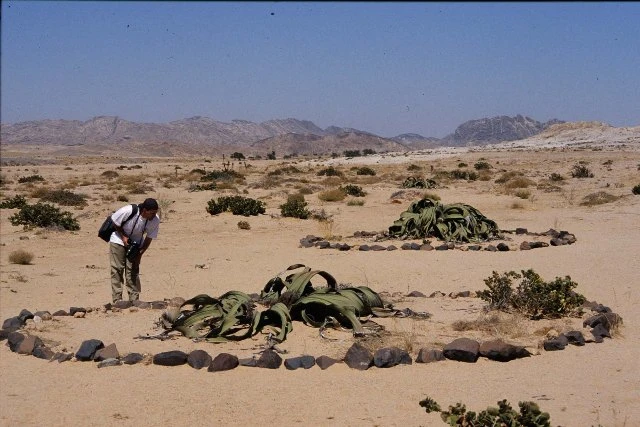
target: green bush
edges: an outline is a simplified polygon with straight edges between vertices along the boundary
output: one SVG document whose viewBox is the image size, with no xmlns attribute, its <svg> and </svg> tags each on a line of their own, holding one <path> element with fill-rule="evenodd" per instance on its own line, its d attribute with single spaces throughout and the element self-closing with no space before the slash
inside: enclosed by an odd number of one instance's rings
<svg viewBox="0 0 640 427">
<path fill-rule="evenodd" d="M 77 194 L 72 192 L 68 190 L 62 190 L 49 190 L 45 192 L 40 196 L 40 200 L 46 202 L 50 202 L 65 206 L 84 206 L 88 204 L 86 200 L 87 196 L 83 194 Z"/>
<path fill-rule="evenodd" d="M 474 164 L 474 168 L 477 170 L 484 170 L 491 169 L 492 167 L 488 162 L 484 161 L 479 161 Z"/>
<path fill-rule="evenodd" d="M 243 175 L 235 171 L 231 170 L 225 170 L 223 171 L 219 170 L 215 170 L 210 172 L 203 175 L 200 179 L 202 181 L 232 181 L 237 178 L 240 179 L 244 179 Z"/>
<path fill-rule="evenodd" d="M 378 153 L 374 150 L 369 148 L 363 150 L 363 155 L 365 156 L 377 154 Z"/>
<path fill-rule="evenodd" d="M 360 151 L 361 150 L 345 150 L 344 149 L 343 154 L 345 157 L 359 157 L 362 155 Z"/>
<path fill-rule="evenodd" d="M 193 184 L 189 186 L 188 190 L 189 192 L 202 191 L 211 191 L 216 189 L 216 185 L 214 181 L 209 183 L 203 184 Z"/>
<path fill-rule="evenodd" d="M 450 405 L 447 411 L 441 411 L 439 403 L 428 397 L 419 402 L 419 406 L 424 407 L 427 413 L 434 412 L 439 412 L 443 422 L 451 426 L 481 427 L 490 426 L 529 427 L 550 427 L 550 416 L 547 412 L 542 412 L 537 404 L 531 401 L 525 402 L 519 402 L 519 412 L 515 411 L 506 399 L 497 402 L 498 407 L 490 407 L 478 413 L 466 410 L 466 405 L 459 402 L 454 406 Z"/>
<path fill-rule="evenodd" d="M 77 220 L 73 218 L 71 213 L 66 211 L 62 212 L 56 207 L 52 205 L 44 203 L 38 203 L 34 205 L 25 205 L 16 213 L 9 218 L 12 225 L 23 225 L 24 229 L 36 227 L 46 228 L 53 227 L 60 227 L 67 230 L 79 230 L 80 228 Z"/>
<path fill-rule="evenodd" d="M 27 203 L 25 197 L 21 195 L 17 195 L 13 197 L 13 198 L 5 200 L 1 202 L 0 203 L 0 209 L 12 209 L 21 208 L 27 205 Z"/>
<path fill-rule="evenodd" d="M 339 187 L 340 189 L 348 195 L 356 197 L 362 197 L 366 196 L 366 192 L 363 191 L 362 187 L 356 185 L 350 184 L 348 184 L 343 187 Z"/>
<path fill-rule="evenodd" d="M 478 297 L 485 301 L 489 302 L 490 308 L 506 311 L 513 310 L 525 314 L 533 319 L 550 318 L 557 318 L 576 315 L 581 313 L 581 306 L 586 300 L 584 296 L 573 291 L 577 284 L 568 276 L 561 278 L 557 277 L 553 282 L 544 282 L 541 277 L 531 269 L 517 273 L 511 271 L 500 275 L 494 271 L 491 277 L 483 280 L 489 289 L 478 292 Z M 516 288 L 512 288 L 513 279 L 522 279 Z"/>
<path fill-rule="evenodd" d="M 632 194 L 636 195 L 640 195 L 640 183 L 632 188 Z"/>
<path fill-rule="evenodd" d="M 343 173 L 332 166 L 330 166 L 330 167 L 322 169 L 321 170 L 317 172 L 317 176 L 339 176 L 339 177 L 343 176 Z"/>
<path fill-rule="evenodd" d="M 436 181 L 429 179 L 425 179 L 418 177 L 412 176 L 405 179 L 402 185 L 403 188 L 413 188 L 432 189 L 437 187 Z"/>
<path fill-rule="evenodd" d="M 240 221 L 237 223 L 237 227 L 240 229 L 246 230 L 250 230 L 251 228 L 249 222 L 245 221 Z"/>
<path fill-rule="evenodd" d="M 37 174 L 33 175 L 24 177 L 20 177 L 18 180 L 19 183 L 21 183 L 42 182 L 46 180 L 40 175 Z"/>
<path fill-rule="evenodd" d="M 307 208 L 307 203 L 305 200 L 303 195 L 298 193 L 299 194 L 293 194 L 288 196 L 286 203 L 280 205 L 281 213 L 282 217 L 290 217 L 302 219 L 306 219 L 310 216 L 310 212 Z"/>
<path fill-rule="evenodd" d="M 364 175 L 375 176 L 376 174 L 375 170 L 371 169 L 373 168 L 365 167 L 361 167 L 356 170 L 356 174 L 359 175 Z"/>
<path fill-rule="evenodd" d="M 216 201 L 213 199 L 210 200 L 206 209 L 211 215 L 216 215 L 227 211 L 231 211 L 233 215 L 254 216 L 265 213 L 265 206 L 264 202 L 241 196 L 225 196 L 220 198 Z"/>
</svg>

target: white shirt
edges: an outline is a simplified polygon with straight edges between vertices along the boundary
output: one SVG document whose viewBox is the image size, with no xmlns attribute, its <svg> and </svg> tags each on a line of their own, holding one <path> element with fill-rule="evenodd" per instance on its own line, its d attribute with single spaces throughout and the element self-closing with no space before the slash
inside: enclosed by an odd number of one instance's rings
<svg viewBox="0 0 640 427">
<path fill-rule="evenodd" d="M 152 239 L 156 239 L 158 234 L 160 220 L 157 214 L 150 220 L 145 220 L 141 215 L 141 209 L 138 209 L 138 213 L 125 223 L 123 229 L 126 235 L 129 236 L 129 241 L 141 244 L 143 241 L 143 234 Z M 117 226 L 122 226 L 122 224 L 131 214 L 133 210 L 132 205 L 129 204 L 119 209 L 110 216 L 112 220 Z M 110 243 L 115 243 L 124 246 L 124 243 L 117 231 L 112 233 L 110 239 Z"/>
</svg>

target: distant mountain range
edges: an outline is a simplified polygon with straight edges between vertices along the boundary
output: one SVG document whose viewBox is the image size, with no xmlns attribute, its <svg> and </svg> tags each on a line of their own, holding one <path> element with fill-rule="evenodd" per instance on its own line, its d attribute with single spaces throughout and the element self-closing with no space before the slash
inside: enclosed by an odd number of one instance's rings
<svg viewBox="0 0 640 427">
<path fill-rule="evenodd" d="M 565 122 L 555 119 L 544 123 L 518 114 L 514 117 L 502 116 L 468 121 L 458 126 L 453 133 L 443 138 L 426 137 L 413 133 L 405 133 L 392 138 L 386 138 L 357 129 L 333 126 L 322 129 L 310 121 L 291 118 L 257 123 L 244 120 L 234 120 L 229 123 L 198 116 L 165 123 L 138 123 L 111 116 L 99 116 L 86 121 L 64 120 L 40 120 L 1 125 L 0 136 L 3 144 L 54 145 L 63 146 L 116 148 L 124 150 L 128 147 L 140 149 L 144 146 L 162 148 L 169 153 L 168 146 L 180 145 L 185 153 L 217 152 L 221 153 L 237 151 L 260 155 L 274 151 L 279 155 L 341 153 L 345 150 L 356 150 L 371 149 L 377 152 L 418 150 L 446 146 L 484 145 L 497 142 L 519 140 L 538 134 L 554 124 Z"/>
</svg>

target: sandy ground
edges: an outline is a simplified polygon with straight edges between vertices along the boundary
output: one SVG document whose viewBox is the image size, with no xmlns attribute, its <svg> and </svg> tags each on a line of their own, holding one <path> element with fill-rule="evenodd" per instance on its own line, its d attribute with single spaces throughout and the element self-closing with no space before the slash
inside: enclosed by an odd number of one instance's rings
<svg viewBox="0 0 640 427">
<path fill-rule="evenodd" d="M 388 333 L 366 345 L 398 345 L 415 357 L 422 346 L 438 348 L 462 335 L 480 340 L 498 337 L 528 347 L 534 356 L 502 364 L 482 358 L 472 364 L 450 361 L 357 371 L 339 363 L 326 370 L 272 370 L 243 367 L 219 374 L 184 366 L 128 365 L 98 369 L 94 362 L 50 362 L 10 352 L 4 342 L 0 347 L 0 425 L 164 425 L 176 423 L 195 425 L 251 425 L 270 423 L 282 425 L 419 426 L 444 425 L 437 413 L 427 414 L 417 403 L 429 395 L 444 408 L 459 401 L 477 412 L 505 398 L 516 408 L 519 401 L 533 400 L 551 415 L 552 426 L 633 426 L 640 417 L 640 222 L 640 197 L 631 194 L 631 187 L 640 184 L 640 148 L 635 143 L 621 148 L 589 149 L 451 151 L 368 159 L 330 160 L 347 175 L 344 181 L 361 185 L 367 193 L 363 207 L 319 200 L 316 193 L 337 184 L 315 174 L 323 166 L 317 161 L 250 162 L 246 183 L 236 185 L 241 194 L 267 202 L 267 215 L 245 218 L 226 213 L 214 217 L 205 212 L 207 201 L 233 191 L 188 192 L 187 172 L 195 168 L 218 169 L 221 159 L 148 159 L 140 169 L 115 169 L 126 160 L 102 162 L 80 158 L 64 158 L 56 165 L 3 167 L 2 198 L 31 193 L 41 186 L 69 188 L 90 197 L 88 208 L 63 207 L 80 220 L 80 232 L 26 231 L 10 224 L 11 209 L 0 210 L 0 320 L 17 315 L 21 309 L 54 311 L 75 306 L 97 308 L 110 301 L 107 245 L 96 237 L 97 228 L 108 213 L 124 204 L 115 198 L 127 192 L 126 187 L 109 186 L 99 174 L 114 169 L 122 176 L 142 176 L 153 189 L 142 195 L 127 195 L 132 203 L 154 196 L 165 206 L 160 233 L 141 264 L 144 301 L 209 294 L 216 297 L 229 290 L 259 292 L 267 281 L 292 264 L 301 263 L 330 273 L 341 283 L 366 286 L 391 294 L 394 306 L 432 313 L 430 320 L 380 319 Z M 471 167 L 480 159 L 494 166 L 487 181 L 453 181 L 428 192 L 439 195 L 443 203 L 461 202 L 474 206 L 504 229 L 526 228 L 531 231 L 566 230 L 577 236 L 575 245 L 503 252 L 439 251 L 345 252 L 299 247 L 299 239 L 311 233 L 356 245 L 374 242 L 351 237 L 355 231 L 381 231 L 387 229 L 423 190 L 393 198 L 412 163 L 422 167 L 426 177 L 434 170 L 453 170 L 463 161 Z M 511 318 L 512 328 L 493 332 L 455 331 L 453 322 L 480 318 L 485 303 L 477 298 L 405 298 L 409 291 L 450 293 L 481 290 L 491 273 L 530 268 L 548 280 L 568 275 L 579 284 L 577 290 L 591 300 L 607 305 L 624 318 L 624 326 L 606 342 L 547 353 L 538 347 L 547 329 L 582 330 L 582 318 L 539 322 Z M 93 311 L 82 319 L 64 317 L 27 327 L 25 333 L 38 335 L 56 350 L 76 351 L 84 340 L 95 338 L 117 346 L 120 354 L 202 349 L 214 356 L 223 351 L 247 358 L 262 351 L 265 335 L 232 344 L 195 343 L 181 336 L 167 341 L 135 339 L 138 335 L 155 334 L 161 310 L 123 311 L 118 313 Z M 317 330 L 295 321 L 293 331 L 279 348 L 288 352 L 283 358 L 306 354 L 341 358 L 356 340 L 346 332 L 329 331 L 332 341 L 321 339 Z M 333 215 L 332 227 L 314 220 L 280 218 L 279 205 L 302 185 L 315 191 L 306 197 L 311 209 Z M 527 200 L 514 196 L 495 181 L 503 171 L 519 171 L 534 182 Z M 264 172 L 293 164 L 305 172 L 265 189 Z M 602 190 L 621 198 L 609 204 L 580 206 L 583 196 Z M 20 248 L 35 255 L 30 266 L 9 263 L 9 253 Z M 556 191 L 545 191 L 541 186 L 552 171 L 567 177 Z M 596 177 L 584 179 L 570 178 L 571 167 L 584 161 Z M 366 162 L 379 173 L 373 178 L 358 176 L 349 168 Z M 46 184 L 18 184 L 18 178 L 38 173 L 46 179 Z M 236 223 L 247 219 L 252 229 L 240 230 Z M 520 241 L 512 235 L 508 244 L 516 250 Z"/>
</svg>

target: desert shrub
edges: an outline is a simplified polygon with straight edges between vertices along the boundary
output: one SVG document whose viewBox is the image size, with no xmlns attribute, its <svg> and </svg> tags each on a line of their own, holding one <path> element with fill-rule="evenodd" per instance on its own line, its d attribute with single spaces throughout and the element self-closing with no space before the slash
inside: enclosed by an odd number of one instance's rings
<svg viewBox="0 0 640 427">
<path fill-rule="evenodd" d="M 441 200 L 441 197 L 438 195 L 434 193 L 430 192 L 423 192 L 420 197 L 423 198 L 428 198 L 434 200 Z"/>
<path fill-rule="evenodd" d="M 306 187 L 302 187 L 298 190 L 299 194 L 306 195 L 312 194 L 313 193 L 313 189 L 305 186 Z"/>
<path fill-rule="evenodd" d="M 332 166 L 329 166 L 331 167 L 321 169 L 321 170 L 317 172 L 317 176 L 335 176 L 339 177 L 343 176 L 343 173 Z"/>
<path fill-rule="evenodd" d="M 356 197 L 362 197 L 366 196 L 366 192 L 363 191 L 362 187 L 352 184 L 348 184 L 343 187 L 339 187 L 339 189 L 346 193 L 348 195 Z"/>
<path fill-rule="evenodd" d="M 57 207 L 46 203 L 37 203 L 34 205 L 25 205 L 16 213 L 9 218 L 12 225 L 23 225 L 24 229 L 36 227 L 46 228 L 51 227 L 60 227 L 67 230 L 79 230 L 80 228 L 77 220 L 73 218 L 71 213 L 65 211 L 61 212 Z"/>
<path fill-rule="evenodd" d="M 375 170 L 371 169 L 373 168 L 368 167 L 364 166 L 366 167 L 361 167 L 357 168 L 356 173 L 358 175 L 364 175 L 375 176 L 376 174 Z"/>
<path fill-rule="evenodd" d="M 367 148 L 363 150 L 363 154 L 364 156 L 373 155 L 377 153 L 375 150 L 368 148 Z"/>
<path fill-rule="evenodd" d="M 531 196 L 531 192 L 527 190 L 520 189 L 515 191 L 514 195 L 519 198 L 523 199 L 527 199 Z"/>
<path fill-rule="evenodd" d="M 361 150 L 345 150 L 344 149 L 343 154 L 345 157 L 359 157 L 362 155 L 360 151 Z"/>
<path fill-rule="evenodd" d="M 632 194 L 636 195 L 640 195 L 640 183 L 632 188 Z"/>
<path fill-rule="evenodd" d="M 509 180 L 503 185 L 508 189 L 527 188 L 536 184 L 535 182 L 528 178 L 522 176 L 518 176 L 513 178 Z"/>
<path fill-rule="evenodd" d="M 216 185 L 215 181 L 210 183 L 202 184 L 193 184 L 189 185 L 188 190 L 189 192 L 202 191 L 211 191 L 216 189 Z"/>
<path fill-rule="evenodd" d="M 234 181 L 235 179 L 239 179 L 243 180 L 245 179 L 244 175 L 232 170 L 215 170 L 205 174 L 201 177 L 201 181 Z"/>
<path fill-rule="evenodd" d="M 460 168 L 464 168 L 468 166 L 468 164 L 464 162 L 459 162 L 461 163 L 458 163 L 457 167 Z"/>
<path fill-rule="evenodd" d="M 604 204 L 612 202 L 618 199 L 619 197 L 603 191 L 592 193 L 585 196 L 580 203 L 581 206 L 592 206 Z"/>
<path fill-rule="evenodd" d="M 472 171 L 460 170 L 453 170 L 448 172 L 448 174 L 452 179 L 461 180 L 473 181 L 477 180 L 478 176 L 477 172 Z"/>
<path fill-rule="evenodd" d="M 553 182 L 559 182 L 564 181 L 565 177 L 560 174 L 556 173 L 551 173 L 550 177 L 549 175 L 549 180 Z"/>
<path fill-rule="evenodd" d="M 291 174 L 295 174 L 302 173 L 302 171 L 294 166 L 285 166 L 287 167 L 282 167 L 269 172 L 268 172 L 267 176 L 279 176 L 285 174 L 287 175 Z"/>
<path fill-rule="evenodd" d="M 119 176 L 118 172 L 109 170 L 108 170 L 101 173 L 101 176 L 107 179 L 114 179 L 118 177 Z"/>
<path fill-rule="evenodd" d="M 495 180 L 495 183 L 502 184 L 503 184 L 517 176 L 522 176 L 522 173 L 514 171 L 510 171 L 508 172 L 504 172 L 500 177 Z"/>
<path fill-rule="evenodd" d="M 127 185 L 127 191 L 131 194 L 146 194 L 154 191 L 154 188 L 150 185 L 145 182 L 133 182 Z"/>
<path fill-rule="evenodd" d="M 237 223 L 237 227 L 240 229 L 245 230 L 250 230 L 251 228 L 250 223 L 246 221 L 240 221 Z"/>
<path fill-rule="evenodd" d="M 49 202 L 56 203 L 63 206 L 87 206 L 87 196 L 83 194 L 77 194 L 72 192 L 68 190 L 48 190 L 40 196 L 40 200 L 45 202 Z"/>
<path fill-rule="evenodd" d="M 556 318 L 580 314 L 582 305 L 587 299 L 572 290 L 578 285 L 568 275 L 564 278 L 557 277 L 553 282 L 546 282 L 536 273 L 531 268 L 518 274 L 513 271 L 507 272 L 501 275 L 494 271 L 491 276 L 483 281 L 489 289 L 477 292 L 478 297 L 489 303 L 489 307 L 506 311 L 514 310 L 535 319 L 548 318 Z M 513 279 L 522 279 L 516 288 L 512 288 Z"/>
<path fill-rule="evenodd" d="M 307 208 L 307 203 L 304 198 L 304 195 L 299 193 L 297 194 L 293 194 L 288 196 L 286 203 L 280 205 L 281 213 L 282 217 L 290 217 L 302 219 L 306 219 L 312 214 Z"/>
<path fill-rule="evenodd" d="M 481 170 L 485 170 L 493 168 L 492 167 L 488 162 L 484 161 L 479 161 L 474 164 L 474 168 L 479 171 Z"/>
<path fill-rule="evenodd" d="M 31 264 L 32 260 L 33 260 L 34 256 L 33 254 L 27 251 L 22 249 L 12 251 L 9 255 L 9 262 L 13 264 L 27 265 Z"/>
<path fill-rule="evenodd" d="M 125 195 L 118 195 L 116 199 L 121 202 L 128 202 L 129 200 L 129 198 Z"/>
<path fill-rule="evenodd" d="M 21 195 L 17 195 L 12 198 L 4 200 L 5 201 L 0 202 L 0 209 L 17 209 L 21 208 L 27 204 L 25 197 Z"/>
<path fill-rule="evenodd" d="M 571 176 L 574 178 L 593 178 L 594 174 L 590 171 L 590 169 L 583 165 L 578 164 L 573 166 L 573 168 L 571 172 Z"/>
<path fill-rule="evenodd" d="M 339 188 L 332 189 L 323 191 L 318 194 L 318 198 L 323 201 L 331 202 L 336 201 L 343 201 L 346 196 L 346 192 Z"/>
<path fill-rule="evenodd" d="M 245 159 L 245 156 L 240 152 L 235 152 L 230 155 L 231 160 L 232 159 L 243 160 Z"/>
<path fill-rule="evenodd" d="M 407 168 L 407 171 L 412 172 L 417 172 L 422 170 L 422 167 L 419 166 L 414 164 L 410 164 Z"/>
<path fill-rule="evenodd" d="M 241 196 L 222 196 L 216 202 L 213 198 L 209 201 L 206 210 L 212 215 L 216 215 L 223 212 L 231 211 L 233 215 L 254 216 L 265 213 L 265 206 L 264 202 Z"/>
<path fill-rule="evenodd" d="M 406 178 L 403 182 L 402 187 L 405 188 L 421 188 L 426 189 L 437 188 L 437 182 L 431 179 L 426 179 L 419 177 L 411 176 Z"/>
<path fill-rule="evenodd" d="M 194 168 L 188 173 L 193 174 L 205 175 L 207 174 L 205 170 L 200 168 Z"/>
<path fill-rule="evenodd" d="M 346 204 L 349 206 L 363 206 L 365 203 L 366 202 L 362 199 L 349 199 Z"/>
<path fill-rule="evenodd" d="M 27 183 L 40 182 L 44 182 L 45 180 L 41 175 L 36 174 L 32 175 L 18 178 L 18 183 Z"/>
</svg>

